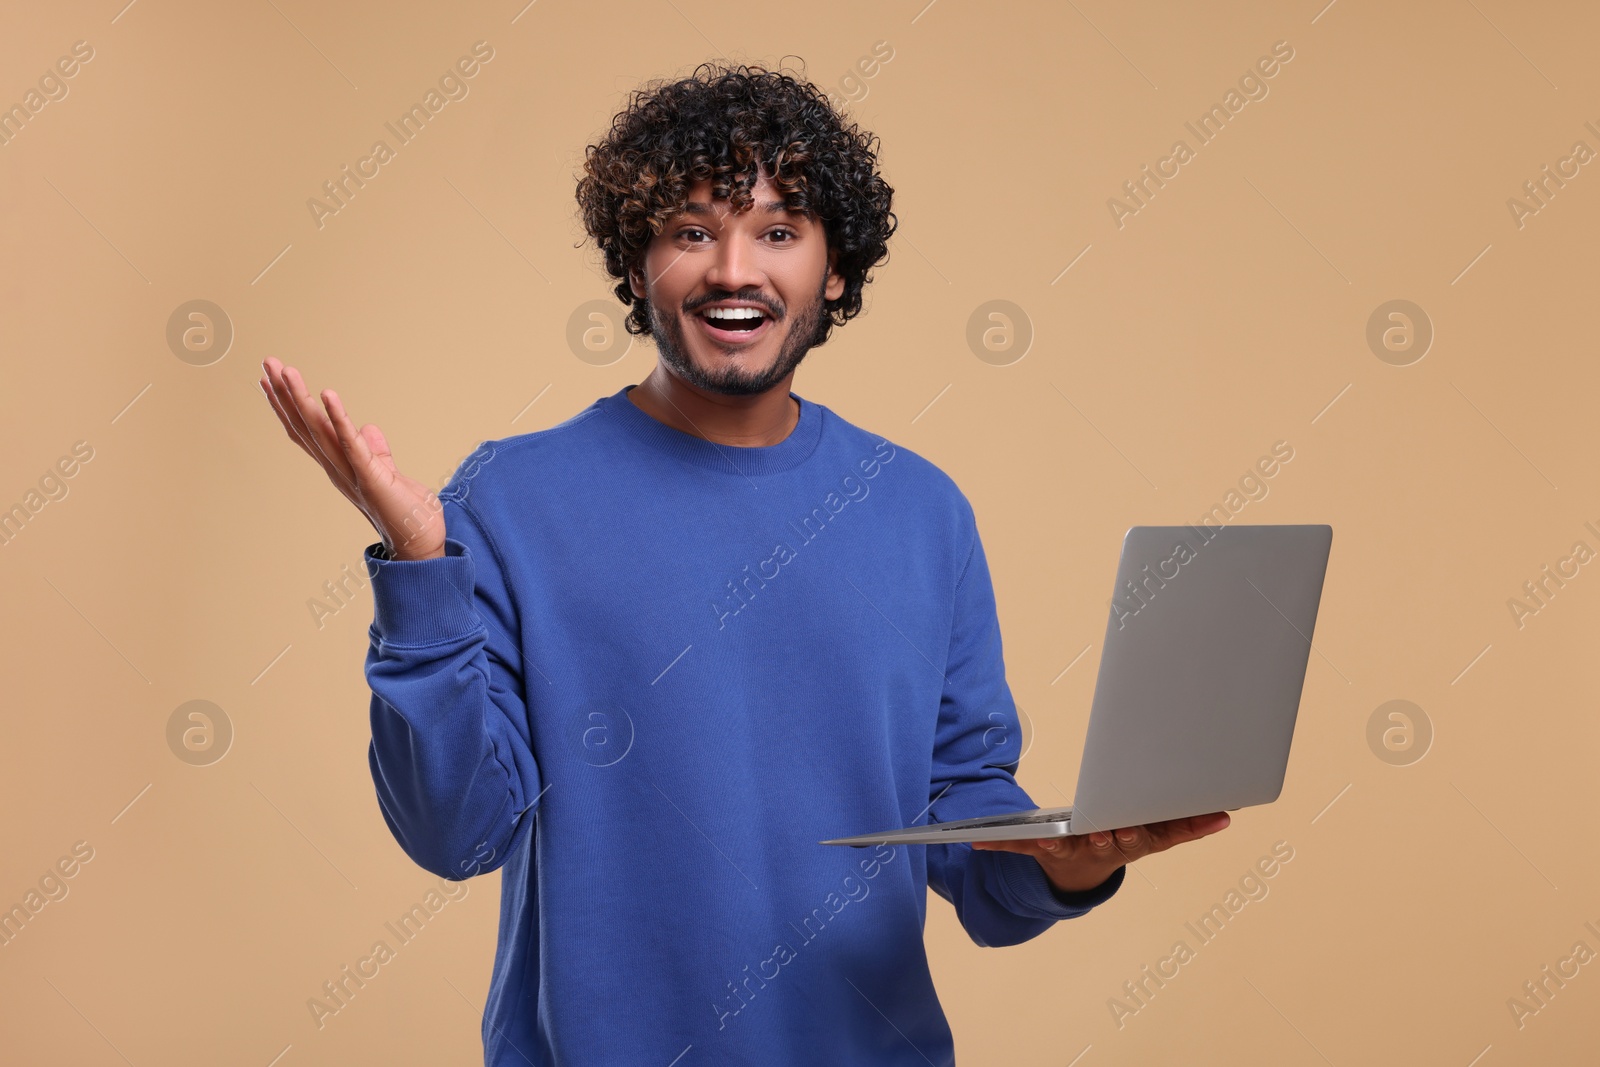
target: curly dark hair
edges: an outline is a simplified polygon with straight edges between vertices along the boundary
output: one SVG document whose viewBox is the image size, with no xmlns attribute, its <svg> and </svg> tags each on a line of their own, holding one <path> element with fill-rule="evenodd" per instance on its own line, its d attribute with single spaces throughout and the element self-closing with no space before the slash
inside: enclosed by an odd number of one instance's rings
<svg viewBox="0 0 1600 1067">
<path fill-rule="evenodd" d="M 859 313 L 871 269 L 888 257 L 887 242 L 899 223 L 890 208 L 894 189 L 877 173 L 876 137 L 844 119 L 812 83 L 757 66 L 703 63 L 687 79 L 651 83 L 635 91 L 601 143 L 589 145 L 576 193 L 586 231 L 602 251 L 607 272 L 620 281 L 613 291 L 630 309 L 624 329 L 637 336 L 651 333 L 649 301 L 634 295 L 628 283 L 629 269 L 642 269 L 646 247 L 687 202 L 690 187 L 709 178 L 714 199 L 728 200 L 736 213 L 752 206 L 758 165 L 770 175 L 790 210 L 819 218 L 846 286 L 838 300 L 826 300 L 814 345 Z"/>
</svg>

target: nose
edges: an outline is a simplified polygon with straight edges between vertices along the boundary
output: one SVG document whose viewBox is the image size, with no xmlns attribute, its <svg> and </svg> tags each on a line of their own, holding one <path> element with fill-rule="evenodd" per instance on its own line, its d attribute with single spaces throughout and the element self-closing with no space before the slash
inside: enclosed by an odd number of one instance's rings
<svg viewBox="0 0 1600 1067">
<path fill-rule="evenodd" d="M 745 235 L 737 226 L 725 225 L 718 240 L 712 263 L 708 269 L 705 280 L 708 287 L 736 293 L 749 289 L 762 289 L 765 278 L 756 257 L 755 238 Z"/>
</svg>

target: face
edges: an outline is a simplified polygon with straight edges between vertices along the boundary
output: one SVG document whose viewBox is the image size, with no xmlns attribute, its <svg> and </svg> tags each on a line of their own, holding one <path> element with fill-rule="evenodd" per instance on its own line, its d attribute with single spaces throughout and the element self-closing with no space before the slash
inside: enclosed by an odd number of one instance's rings
<svg viewBox="0 0 1600 1067">
<path fill-rule="evenodd" d="M 670 220 L 647 248 L 643 270 L 630 273 L 632 292 L 649 300 L 652 334 L 663 364 L 677 377 L 700 390 L 727 395 L 753 395 L 769 390 L 789 377 L 815 342 L 826 300 L 842 296 L 845 278 L 833 272 L 823 224 L 815 218 L 788 212 L 777 187 L 763 169 L 753 190 L 754 205 L 734 215 L 727 201 L 712 201 L 708 179 L 691 188 L 685 210 Z M 706 321 L 707 306 L 726 301 L 754 303 L 762 318 Z"/>
</svg>

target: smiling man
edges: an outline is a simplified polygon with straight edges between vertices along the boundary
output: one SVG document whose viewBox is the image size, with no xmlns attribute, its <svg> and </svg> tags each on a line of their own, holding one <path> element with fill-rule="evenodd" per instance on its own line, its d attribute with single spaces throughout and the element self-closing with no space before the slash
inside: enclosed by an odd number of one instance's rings
<svg viewBox="0 0 1600 1067">
<path fill-rule="evenodd" d="M 935 992 L 922 937 L 931 886 L 979 946 L 1017 945 L 1104 902 L 1120 887 L 1127 862 L 1223 828 L 1225 815 L 1055 841 L 836 849 L 817 842 L 886 826 L 977 817 L 1038 807 L 1016 780 L 1021 730 L 1005 672 L 990 572 L 969 500 L 933 463 L 790 390 L 803 357 L 861 310 L 863 289 L 897 225 L 869 136 L 841 119 L 816 87 L 760 68 L 709 68 L 638 94 L 587 157 L 577 200 L 634 333 L 650 335 L 659 357 L 650 373 L 545 430 L 484 442 L 437 496 L 399 472 L 380 430 L 354 426 L 331 389 L 317 406 L 297 372 L 269 359 L 263 386 L 288 431 L 381 535 L 365 552 L 376 608 L 364 670 L 372 693 L 369 763 L 384 821 L 415 863 L 452 880 L 503 869 L 499 937 L 483 1027 L 487 1065 L 951 1065 L 955 1043 Z"/>
<path fill-rule="evenodd" d="M 661 238 L 652 242 L 642 265 L 629 272 L 630 291 L 650 309 L 651 331 L 662 363 L 645 385 L 653 392 L 673 376 L 696 390 L 726 396 L 760 397 L 788 384 L 807 352 L 827 336 L 821 329 L 826 300 L 838 300 L 845 281 L 830 265 L 824 225 L 810 213 L 789 208 L 765 167 L 758 161 L 759 179 L 751 193 L 760 198 L 752 208 L 733 216 L 724 201 L 711 202 L 711 180 L 701 179 L 689 200 Z M 698 363 L 686 351 L 686 331 L 698 334 L 697 349 L 715 354 Z M 718 291 L 749 293 L 739 298 L 717 296 Z"/>
<path fill-rule="evenodd" d="M 846 280 L 832 268 L 838 253 L 830 253 L 824 224 L 810 209 L 789 207 L 763 162 L 757 160 L 752 206 L 735 215 L 724 201 L 712 201 L 712 180 L 702 178 L 660 237 L 651 241 L 641 263 L 628 271 L 628 287 L 646 313 L 659 358 L 657 368 L 628 396 L 638 407 L 668 425 L 736 445 L 759 445 L 784 438 L 796 425 L 801 403 L 788 394 L 793 374 L 810 349 L 827 338 L 826 301 L 840 299 Z M 710 426 L 701 427 L 694 414 L 699 414 Z M 742 398 L 733 404 L 712 398 Z"/>
</svg>

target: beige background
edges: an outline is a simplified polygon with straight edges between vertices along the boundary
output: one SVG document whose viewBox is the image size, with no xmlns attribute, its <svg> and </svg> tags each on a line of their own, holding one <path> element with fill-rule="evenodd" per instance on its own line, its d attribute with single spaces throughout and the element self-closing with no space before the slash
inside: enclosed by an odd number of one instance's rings
<svg viewBox="0 0 1600 1067">
<path fill-rule="evenodd" d="M 878 135 L 901 226 L 861 317 L 808 359 L 795 390 L 941 464 L 974 500 L 994 571 L 1011 683 L 1033 731 L 1020 779 L 1043 804 L 1071 796 L 1117 547 L 1128 525 L 1196 520 L 1280 440 L 1295 452 L 1235 522 L 1331 522 L 1334 545 L 1287 785 L 1277 804 L 1243 811 L 1220 837 L 1139 863 L 1112 904 L 1015 949 L 979 950 L 933 896 L 927 935 L 962 1064 L 1579 1064 L 1597 1057 L 1600 965 L 1585 966 L 1519 1027 L 1507 1001 L 1581 942 L 1600 952 L 1600 868 L 1593 848 L 1600 564 L 1588 564 L 1519 629 L 1506 602 L 1581 542 L 1600 550 L 1594 301 L 1600 164 L 1589 163 L 1520 227 L 1506 202 L 1581 142 L 1599 151 L 1598 12 L 1582 3 L 994 4 L 952 0 L 757 6 L 704 0 L 431 4 L 108 2 L 19 6 L 0 39 L 0 102 L 17 102 L 80 39 L 95 54 L 0 152 L 6 361 L 0 405 L 0 506 L 22 505 L 80 440 L 94 452 L 0 552 L 6 630 L 0 906 L 16 904 L 81 840 L 94 854 L 0 954 L 1 1060 L 19 1064 L 473 1064 L 494 942 L 499 874 L 477 879 L 320 1031 L 305 1004 L 433 885 L 383 826 L 366 765 L 368 693 L 360 670 L 372 608 L 359 558 L 373 531 L 285 439 L 255 383 L 266 355 L 294 363 L 388 433 L 405 468 L 438 486 L 479 440 L 547 427 L 650 370 L 648 346 L 581 359 L 567 341 L 574 311 L 610 293 L 574 215 L 577 163 L 632 88 L 720 56 L 772 65 L 788 54 Z M 305 205 L 479 39 L 495 50 L 469 87 L 320 229 Z M 1106 202 L 1157 160 L 1279 40 L 1294 56 L 1140 211 L 1116 225 Z M 1155 962 L 1279 840 L 1295 857 L 1137 1013 L 1116 1022 L 1108 1002 Z M 1368 718 L 1390 699 L 1413 701 L 1435 733 L 1424 759 L 1394 766 L 1368 744 Z M 169 748 L 167 722 L 192 699 L 216 704 L 235 734 L 222 760 L 194 767 Z M 1436 332 L 1430 348 L 1380 359 L 1365 339 L 1374 310 L 1398 298 L 1417 304 Z M 221 306 L 235 337 L 180 360 L 165 338 L 169 317 L 196 298 Z M 1019 307 L 1032 345 L 977 358 L 968 322 L 991 299 Z M 316 623 L 309 603 L 348 574 L 346 605 Z M 893 59 L 857 71 L 882 41 Z"/>
</svg>

